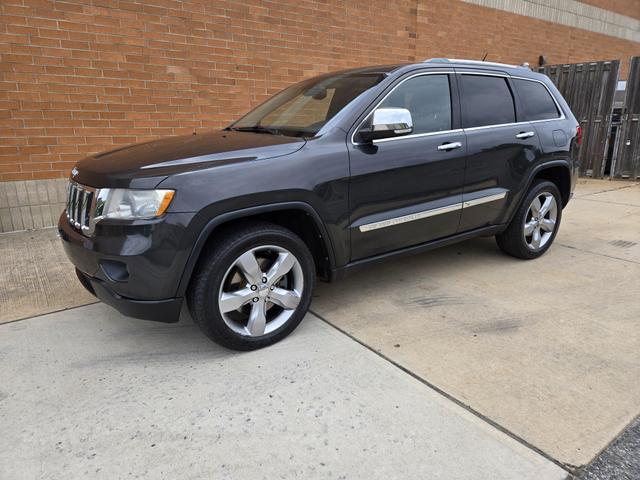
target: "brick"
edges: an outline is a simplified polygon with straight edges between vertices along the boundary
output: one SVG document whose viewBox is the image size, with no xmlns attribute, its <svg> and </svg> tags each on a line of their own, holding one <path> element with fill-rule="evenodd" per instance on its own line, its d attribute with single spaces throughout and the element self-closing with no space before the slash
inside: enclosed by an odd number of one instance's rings
<svg viewBox="0 0 640 480">
<path fill-rule="evenodd" d="M 456 1 L 391 2 L 371 0 L 364 9 L 362 2 L 341 2 L 277 0 L 265 6 L 258 2 L 202 2 L 198 0 L 165 0 L 150 2 L 105 0 L 52 2 L 47 0 L 3 2 L 0 18 L 0 181 L 65 178 L 74 159 L 119 145 L 164 136 L 222 127 L 271 95 L 298 80 L 329 71 L 364 65 L 412 61 L 433 56 L 479 58 L 489 51 L 489 60 L 535 64 L 541 52 L 553 63 L 618 58 L 622 60 L 621 79 L 626 76 L 629 57 L 639 51 L 636 43 Z M 584 0 L 589 4 L 638 18 L 637 0 Z M 43 224 L 52 215 L 41 212 Z M 359 23 L 345 21 L 357 17 Z"/>
</svg>

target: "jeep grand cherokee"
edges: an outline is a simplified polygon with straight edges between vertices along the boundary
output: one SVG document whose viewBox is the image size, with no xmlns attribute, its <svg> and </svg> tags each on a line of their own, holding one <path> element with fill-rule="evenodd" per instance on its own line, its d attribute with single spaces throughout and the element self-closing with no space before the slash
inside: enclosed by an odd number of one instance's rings
<svg viewBox="0 0 640 480">
<path fill-rule="evenodd" d="M 208 337 L 229 348 L 249 350 L 269 345 L 288 335 L 300 322 L 308 310 L 316 277 L 331 281 L 357 266 L 400 254 L 415 253 L 477 236 L 495 235 L 499 247 L 508 254 L 525 260 L 540 257 L 552 244 L 575 183 L 577 168 L 575 151 L 581 140 L 581 130 L 564 99 L 548 78 L 524 68 L 483 62 L 434 59 L 416 64 L 360 68 L 314 77 L 289 87 L 221 131 L 161 139 L 94 155 L 79 162 L 71 173 L 67 207 L 59 219 L 59 231 L 67 254 L 84 286 L 98 298 L 129 316 L 168 322 L 176 322 L 185 299 L 194 320 Z"/>
</svg>

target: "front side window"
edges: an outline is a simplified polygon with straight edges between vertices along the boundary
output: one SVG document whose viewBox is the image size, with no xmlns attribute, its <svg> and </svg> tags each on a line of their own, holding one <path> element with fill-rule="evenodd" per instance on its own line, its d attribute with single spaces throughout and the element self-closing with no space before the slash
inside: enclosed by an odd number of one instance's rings
<svg viewBox="0 0 640 480">
<path fill-rule="evenodd" d="M 529 121 L 551 119 L 555 119 L 560 116 L 555 102 L 546 87 L 540 83 L 535 81 L 517 79 L 513 79 L 513 82 L 524 107 L 524 120 Z"/>
<path fill-rule="evenodd" d="M 411 78 L 402 83 L 391 92 L 377 108 L 405 108 L 411 113 L 413 124 L 412 134 L 419 134 L 450 130 L 452 126 L 451 99 L 448 75 L 443 74 L 437 75 L 422 75 Z M 370 121 L 371 115 L 365 125 Z"/>
<path fill-rule="evenodd" d="M 469 75 L 462 74 L 461 78 L 463 93 L 462 101 L 463 111 L 463 127 L 468 128 L 513 123 L 515 122 L 515 109 L 513 97 L 506 78 L 497 76 Z"/>
<path fill-rule="evenodd" d="M 243 131 L 305 137 L 314 135 L 333 117 L 351 102 L 363 93 L 378 84 L 386 76 L 384 70 L 375 72 L 349 72 L 312 78 L 294 85 L 279 93 L 261 105 L 233 124 L 229 129 Z"/>
</svg>

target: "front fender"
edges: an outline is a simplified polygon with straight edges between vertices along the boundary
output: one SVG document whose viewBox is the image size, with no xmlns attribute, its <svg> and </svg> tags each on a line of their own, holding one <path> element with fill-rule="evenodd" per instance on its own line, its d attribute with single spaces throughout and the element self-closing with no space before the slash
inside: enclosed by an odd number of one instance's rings
<svg viewBox="0 0 640 480">
<path fill-rule="evenodd" d="M 310 216 L 321 234 L 329 259 L 331 270 L 335 268 L 335 261 L 333 243 L 324 223 L 318 213 L 310 204 L 300 201 L 290 201 L 249 207 L 223 213 L 208 219 L 203 213 L 198 213 L 194 220 L 195 228 L 199 229 L 199 233 L 191 251 L 180 280 L 177 296 L 184 296 L 188 287 L 191 277 L 201 253 L 208 240 L 217 228 L 230 221 L 257 215 L 283 210 L 301 210 Z"/>
</svg>

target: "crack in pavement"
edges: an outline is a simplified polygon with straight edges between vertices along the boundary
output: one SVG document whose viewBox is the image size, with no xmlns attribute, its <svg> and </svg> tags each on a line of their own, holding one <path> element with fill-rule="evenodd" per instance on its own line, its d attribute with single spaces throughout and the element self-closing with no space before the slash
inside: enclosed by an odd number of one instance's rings
<svg viewBox="0 0 640 480">
<path fill-rule="evenodd" d="M 566 471 L 570 479 L 578 470 L 578 466 L 564 463 L 556 459 L 552 456 L 500 424 L 476 410 L 470 405 L 465 403 L 412 371 L 410 369 L 395 361 L 388 356 L 364 342 L 311 309 L 309 309 L 309 312 L 328 325 L 378 356 L 450 401 L 472 414 L 478 418 L 529 449 Z"/>
<path fill-rule="evenodd" d="M 574 194 L 574 198 L 583 198 L 589 196 L 607 192 L 620 190 L 640 186 L 640 184 L 636 183 L 632 183 L 634 184 L 620 186 L 595 192 L 587 193 L 584 194 L 579 196 L 575 195 Z"/>
<path fill-rule="evenodd" d="M 600 203 L 604 203 L 616 205 L 627 206 L 633 207 L 640 208 L 640 205 L 626 203 L 620 202 L 616 202 L 604 200 L 600 200 L 588 198 L 575 198 L 572 200 L 580 200 L 593 202 Z"/>
<path fill-rule="evenodd" d="M 617 260 L 634 264 L 640 265 L 639 261 L 632 260 L 614 256 L 602 253 L 590 251 L 591 250 L 586 250 L 573 246 L 560 243 L 554 243 L 557 245 L 562 247 L 579 251 L 585 253 Z"/>
</svg>

